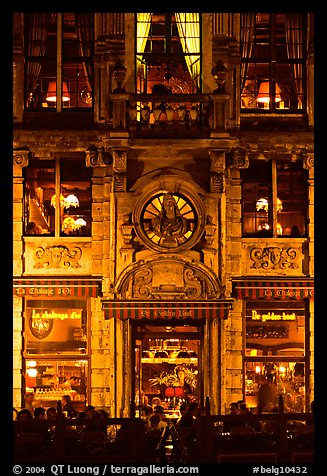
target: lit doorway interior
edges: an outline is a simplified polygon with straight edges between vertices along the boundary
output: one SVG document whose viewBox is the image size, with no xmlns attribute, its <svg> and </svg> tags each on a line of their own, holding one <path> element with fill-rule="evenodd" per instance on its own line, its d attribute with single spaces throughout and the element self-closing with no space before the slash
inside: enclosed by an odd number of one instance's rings
<svg viewBox="0 0 327 476">
<path fill-rule="evenodd" d="M 135 349 L 135 371 L 134 388 L 136 417 L 140 415 L 140 408 L 147 400 L 150 405 L 155 397 L 159 398 L 167 416 L 175 417 L 179 416 L 179 406 L 184 401 L 196 401 L 202 405 L 202 376 L 201 367 L 202 361 L 201 357 L 202 327 L 185 325 L 176 325 L 171 324 L 167 326 L 157 325 L 138 325 L 135 329 L 134 335 Z"/>
</svg>

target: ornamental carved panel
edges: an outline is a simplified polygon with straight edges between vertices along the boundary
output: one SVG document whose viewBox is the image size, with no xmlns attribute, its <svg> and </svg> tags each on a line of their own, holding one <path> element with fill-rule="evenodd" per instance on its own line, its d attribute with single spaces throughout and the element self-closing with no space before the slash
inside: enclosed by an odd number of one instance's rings
<svg viewBox="0 0 327 476">
<path fill-rule="evenodd" d="M 298 257 L 298 250 L 294 248 L 290 247 L 285 248 L 278 246 L 269 246 L 265 247 L 253 247 L 250 251 L 250 258 L 252 262 L 251 268 L 254 269 L 272 270 L 274 269 L 283 270 L 294 269 L 299 268 Z"/>
<path fill-rule="evenodd" d="M 204 299 L 223 298 L 225 289 L 220 284 L 212 273 L 202 265 L 197 266 L 178 260 L 168 258 L 152 262 L 141 266 L 134 269 L 132 273 L 128 272 L 125 280 L 124 277 L 117 287 L 117 293 L 121 295 L 124 299 L 159 299 L 183 300 Z"/>
<path fill-rule="evenodd" d="M 40 269 L 43 268 L 47 269 L 54 268 L 68 269 L 69 268 L 80 268 L 81 266 L 78 262 L 82 255 L 82 251 L 80 247 L 74 246 L 70 248 L 66 246 L 61 245 L 59 246 L 37 247 L 35 251 L 35 261 L 34 268 Z"/>
</svg>

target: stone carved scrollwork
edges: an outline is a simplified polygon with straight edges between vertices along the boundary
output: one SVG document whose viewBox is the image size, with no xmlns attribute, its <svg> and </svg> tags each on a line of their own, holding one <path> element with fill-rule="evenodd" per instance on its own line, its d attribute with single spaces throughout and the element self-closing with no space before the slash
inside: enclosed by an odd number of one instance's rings
<svg viewBox="0 0 327 476">
<path fill-rule="evenodd" d="M 233 148 L 231 152 L 227 157 L 226 155 L 226 162 L 229 167 L 234 168 L 248 168 L 249 166 L 249 160 L 248 155 L 245 149 L 239 148 Z"/>
<path fill-rule="evenodd" d="M 68 268 L 78 268 L 82 266 L 78 262 L 82 255 L 82 249 L 76 246 L 71 248 L 64 246 L 51 246 L 49 247 L 38 247 L 35 251 L 35 262 L 34 268 L 40 269 L 41 268 L 47 268 L 45 269 L 54 268 L 56 269 L 61 268 L 67 269 Z"/>
<path fill-rule="evenodd" d="M 142 269 L 136 272 L 134 277 L 133 294 L 133 298 L 151 298 L 152 286 L 153 270 L 149 267 L 143 267 Z"/>
<path fill-rule="evenodd" d="M 30 154 L 29 150 L 25 149 L 16 149 L 18 150 L 14 150 L 13 157 L 13 159 L 14 165 L 18 166 L 22 168 L 28 166 L 29 160 L 29 154 Z"/>
<path fill-rule="evenodd" d="M 299 267 L 299 264 L 297 263 L 298 251 L 293 248 L 289 248 L 285 249 L 275 246 L 277 247 L 252 248 L 250 251 L 250 257 L 253 262 L 250 268 L 259 269 L 295 269 Z"/>
<path fill-rule="evenodd" d="M 306 154 L 303 160 L 303 166 L 305 169 L 309 169 L 314 168 L 314 154 L 307 153 L 309 154 Z"/>
<path fill-rule="evenodd" d="M 94 146 L 89 146 L 91 147 L 87 148 L 85 152 L 86 156 L 86 166 L 89 167 L 97 167 L 95 166 L 104 167 L 109 165 L 113 162 L 113 158 L 110 152 L 106 151 L 103 147 L 98 148 Z"/>
<path fill-rule="evenodd" d="M 124 285 L 124 289 L 122 293 L 125 298 L 128 292 L 130 299 L 170 299 L 174 300 L 193 299 L 204 299 L 221 298 L 224 294 L 224 287 L 221 287 L 219 297 L 214 287 L 203 271 L 184 264 L 181 270 L 179 266 L 174 269 L 174 264 L 172 261 L 168 266 L 172 273 L 170 277 L 170 281 L 165 280 L 165 275 L 162 276 L 162 281 L 158 284 L 157 274 L 161 271 L 159 263 L 155 265 L 155 272 L 152 265 L 143 266 L 132 275 Z M 176 274 L 175 279 L 171 279 L 175 271 Z M 164 273 L 164 268 L 161 269 Z"/>
<path fill-rule="evenodd" d="M 196 273 L 193 269 L 187 268 L 184 271 L 184 278 L 186 293 L 187 298 L 192 299 L 197 299 L 202 297 L 204 293 L 205 287 L 203 280 L 204 279 L 201 280 L 199 273 Z"/>
</svg>

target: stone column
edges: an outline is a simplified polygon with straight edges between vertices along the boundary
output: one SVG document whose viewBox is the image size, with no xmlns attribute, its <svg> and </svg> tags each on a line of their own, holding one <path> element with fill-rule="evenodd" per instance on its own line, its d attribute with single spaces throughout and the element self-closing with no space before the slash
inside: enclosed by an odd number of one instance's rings
<svg viewBox="0 0 327 476">
<path fill-rule="evenodd" d="M 13 300 L 13 370 L 13 407 L 19 410 L 22 404 L 22 367 L 23 363 L 22 358 L 22 347 L 23 325 L 23 299 L 20 297 L 15 297 L 14 295 Z"/>
<path fill-rule="evenodd" d="M 112 77 L 115 65 L 118 59 L 124 59 L 125 25 L 125 13 L 95 13 L 95 53 L 94 57 L 95 83 L 94 93 L 95 115 L 95 120 L 97 123 L 112 124 L 112 105 L 109 99 L 109 95 L 116 86 Z"/>
<path fill-rule="evenodd" d="M 314 154 L 307 153 L 304 159 L 303 166 L 308 169 L 309 173 L 308 186 L 308 226 L 309 258 L 308 269 L 307 271 L 310 276 L 314 276 Z M 308 407 L 305 411 L 310 411 L 309 405 L 312 400 L 314 400 L 314 300 L 310 298 L 308 307 L 309 315 L 309 347 L 310 351 L 309 360 L 309 385 L 310 393 L 307 397 L 306 403 Z"/>
<path fill-rule="evenodd" d="M 228 182 L 226 201 L 226 288 L 226 294 L 230 295 L 232 291 L 230 278 L 233 276 L 240 276 L 242 273 L 242 225 L 241 188 L 240 169 L 249 167 L 249 160 L 245 150 L 240 148 L 234 148 L 230 153 L 226 154 L 227 177 L 225 182 Z M 235 301 L 233 305 L 233 310 L 229 310 L 229 318 L 222 322 L 221 336 L 222 376 L 222 388 L 226 390 L 222 397 L 222 405 L 221 409 L 223 413 L 228 412 L 229 405 L 232 401 L 236 401 L 243 398 L 243 360 L 242 356 L 243 342 L 243 326 L 242 301 Z"/>
<path fill-rule="evenodd" d="M 90 362 L 91 376 L 91 380 L 90 384 L 91 390 L 91 400 L 87 403 L 106 409 L 113 417 L 112 408 L 112 402 L 114 398 L 112 384 L 112 360 L 114 351 L 113 346 L 113 334 L 110 321 L 104 319 L 104 315 L 101 306 L 101 300 L 92 298 L 90 307 L 91 347 L 91 358 Z"/>
</svg>

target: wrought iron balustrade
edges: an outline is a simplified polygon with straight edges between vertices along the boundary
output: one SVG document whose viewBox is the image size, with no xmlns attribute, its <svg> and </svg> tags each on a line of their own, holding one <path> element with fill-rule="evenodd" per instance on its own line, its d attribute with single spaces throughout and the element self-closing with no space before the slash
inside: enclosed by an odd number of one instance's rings
<svg viewBox="0 0 327 476">
<path fill-rule="evenodd" d="M 222 131 L 226 129 L 226 106 L 229 96 L 224 94 L 149 94 L 142 94 L 112 93 L 110 99 L 112 106 L 113 128 L 126 130 L 131 135 L 138 136 L 162 134 L 168 136 L 176 133 L 190 135 L 194 134 L 198 137 L 209 137 L 211 132 L 219 130 Z"/>
</svg>

